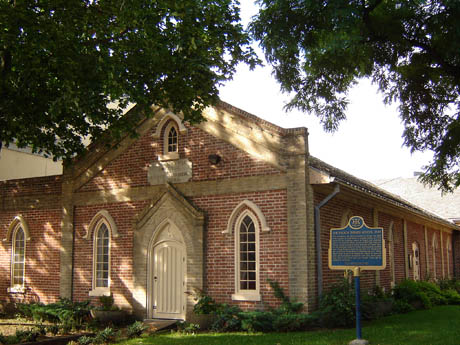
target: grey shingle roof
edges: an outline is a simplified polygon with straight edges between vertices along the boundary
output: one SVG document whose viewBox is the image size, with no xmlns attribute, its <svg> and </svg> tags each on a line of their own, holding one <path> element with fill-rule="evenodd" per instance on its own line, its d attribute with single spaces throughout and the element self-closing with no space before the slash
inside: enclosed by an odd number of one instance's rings
<svg viewBox="0 0 460 345">
<path fill-rule="evenodd" d="M 418 205 L 406 200 L 401 197 L 381 188 L 370 182 L 358 178 L 326 163 L 317 158 L 310 156 L 309 161 L 310 166 L 326 173 L 333 177 L 335 182 L 345 185 L 351 188 L 371 195 L 391 204 L 410 211 L 421 216 L 428 218 L 438 223 L 441 223 L 450 227 L 460 229 L 454 225 L 451 221 L 444 218 L 434 213 L 430 210 L 425 209 Z"/>
</svg>

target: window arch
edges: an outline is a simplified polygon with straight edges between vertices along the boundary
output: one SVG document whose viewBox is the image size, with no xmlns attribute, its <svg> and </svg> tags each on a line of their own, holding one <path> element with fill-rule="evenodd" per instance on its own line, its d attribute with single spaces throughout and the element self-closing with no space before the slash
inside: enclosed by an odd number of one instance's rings
<svg viewBox="0 0 460 345">
<path fill-rule="evenodd" d="M 179 159 L 179 133 L 177 125 L 174 121 L 170 121 L 166 127 L 163 136 L 163 159 Z"/>
<path fill-rule="evenodd" d="M 451 277 L 450 265 L 452 252 L 452 246 L 450 238 L 447 238 L 446 243 L 446 249 L 447 267 L 447 276 L 449 280 Z"/>
<path fill-rule="evenodd" d="M 235 294 L 231 295 L 233 300 L 260 301 L 259 255 L 259 235 L 260 231 L 257 218 L 250 210 L 246 209 L 240 214 L 235 223 Z"/>
<path fill-rule="evenodd" d="M 436 279 L 437 273 L 437 266 L 436 253 L 438 246 L 438 244 L 436 234 L 433 234 L 432 243 L 432 253 L 433 271 L 433 278 Z"/>
<path fill-rule="evenodd" d="M 182 121 L 179 117 L 171 112 L 169 112 L 162 117 L 157 126 L 155 133 L 153 134 L 153 138 L 158 139 L 162 138 L 163 147 L 162 154 L 158 155 L 159 160 L 172 160 L 179 159 L 179 152 L 180 136 L 186 134 L 187 130 Z"/>
<path fill-rule="evenodd" d="M 12 247 L 11 270 L 11 289 L 16 291 L 23 290 L 25 285 L 25 264 L 26 242 L 26 234 L 21 224 L 22 223 L 18 223 L 13 232 L 12 237 Z"/>
<path fill-rule="evenodd" d="M 8 288 L 8 292 L 24 292 L 25 286 L 25 275 L 26 253 L 26 244 L 30 239 L 30 235 L 28 225 L 24 218 L 20 215 L 15 217 L 8 228 L 6 236 L 3 240 L 5 242 L 11 242 L 11 252 L 10 271 L 11 275 L 10 282 L 10 287 Z"/>
<path fill-rule="evenodd" d="M 110 295 L 111 277 L 111 257 L 112 237 L 118 237 L 118 231 L 113 219 L 106 210 L 101 210 L 95 215 L 90 223 L 88 231 L 85 237 L 86 239 L 92 238 L 93 242 L 93 261 L 92 284 L 92 289 L 89 293 L 90 296 L 95 296 Z"/>
</svg>

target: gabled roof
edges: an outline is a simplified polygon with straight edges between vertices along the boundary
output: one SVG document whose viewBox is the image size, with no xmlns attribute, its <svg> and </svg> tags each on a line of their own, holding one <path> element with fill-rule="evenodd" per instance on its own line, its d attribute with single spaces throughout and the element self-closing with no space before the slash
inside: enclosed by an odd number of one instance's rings
<svg viewBox="0 0 460 345">
<path fill-rule="evenodd" d="M 358 178 L 344 171 L 334 167 L 324 162 L 317 158 L 310 156 L 309 159 L 309 164 L 310 168 L 315 169 L 324 175 L 325 173 L 327 178 L 323 178 L 324 183 L 332 183 L 332 182 L 340 184 L 375 197 L 392 205 L 409 211 L 412 213 L 431 220 L 457 230 L 460 230 L 460 228 L 455 225 L 450 221 L 444 218 L 406 200 L 397 195 L 391 193 L 386 190 L 381 188 L 370 182 Z"/>
</svg>

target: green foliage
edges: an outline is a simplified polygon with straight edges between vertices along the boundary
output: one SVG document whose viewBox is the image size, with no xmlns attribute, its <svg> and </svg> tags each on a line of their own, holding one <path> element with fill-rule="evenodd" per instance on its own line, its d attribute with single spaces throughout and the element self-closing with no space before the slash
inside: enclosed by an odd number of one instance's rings
<svg viewBox="0 0 460 345">
<path fill-rule="evenodd" d="M 94 345 L 99 344 L 113 343 L 119 335 L 119 332 L 110 327 L 106 327 L 106 328 L 98 332 L 92 341 Z"/>
<path fill-rule="evenodd" d="M 58 334 L 59 332 L 59 326 L 57 325 L 50 325 L 46 327 L 46 331 L 54 335 Z"/>
<path fill-rule="evenodd" d="M 348 327 L 353 325 L 355 321 L 355 294 L 353 286 L 345 279 L 340 283 L 333 285 L 330 290 L 324 293 L 320 301 L 319 312 L 321 325 L 328 327 Z"/>
<path fill-rule="evenodd" d="M 225 332 L 236 331 L 241 330 L 241 317 L 240 315 L 242 312 L 240 308 L 236 306 L 231 306 L 227 304 L 220 304 L 215 313 L 215 320 L 211 326 L 211 329 L 215 331 Z"/>
<path fill-rule="evenodd" d="M 394 301 L 393 304 L 392 310 L 394 314 L 402 314 L 414 311 L 415 309 L 413 305 L 405 301 L 405 300 L 400 299 Z"/>
<path fill-rule="evenodd" d="M 442 293 L 443 296 L 446 300 L 446 304 L 455 305 L 456 305 L 460 304 L 460 295 L 456 290 L 450 289 L 445 289 L 447 290 L 443 290 Z"/>
<path fill-rule="evenodd" d="M 118 307 L 114 305 L 114 299 L 112 295 L 107 295 L 109 296 L 99 296 L 100 307 L 98 309 L 105 311 L 112 311 L 119 310 L 119 308 Z"/>
<path fill-rule="evenodd" d="M 198 297 L 197 302 L 195 305 L 193 310 L 195 314 L 202 315 L 206 315 L 217 312 L 218 306 L 217 304 L 211 297 L 204 294 L 200 294 Z"/>
<path fill-rule="evenodd" d="M 26 317 L 40 322 L 45 321 L 69 325 L 77 327 L 82 325 L 84 321 L 88 318 L 91 308 L 89 301 L 79 302 L 73 302 L 67 299 L 60 299 L 58 302 L 46 305 L 41 303 L 22 304 L 18 304 L 19 311 Z"/>
<path fill-rule="evenodd" d="M 452 279 L 443 279 L 437 282 L 441 290 L 456 290 L 459 294 L 460 292 L 460 280 L 454 278 Z"/>
<path fill-rule="evenodd" d="M 416 283 L 421 291 L 425 293 L 427 296 L 429 300 L 432 305 L 444 305 L 448 303 L 447 299 L 444 297 L 439 286 L 432 282 L 424 281 L 417 281 Z"/>
<path fill-rule="evenodd" d="M 69 159 L 83 150 L 82 137 L 100 138 L 106 127 L 111 133 L 104 138 L 119 138 L 128 133 L 134 134 L 133 127 L 141 117 L 154 115 L 150 108 L 152 104 L 168 108 L 178 114 L 183 113 L 186 121 L 196 122 L 202 119 L 201 114 L 205 107 L 218 101 L 218 84 L 231 79 L 239 62 L 245 62 L 253 67 L 258 61 L 249 44 L 249 37 L 240 24 L 239 6 L 237 0 L 193 1 L 160 0 L 156 1 L 134 0 L 117 2 L 105 1 L 58 1 L 45 0 L 36 2 L 0 1 L 0 142 L 15 143 L 21 148 L 28 144 L 35 151 L 43 150 L 46 154 Z M 129 104 L 137 104 L 139 110 L 123 117 L 123 110 Z M 116 109 L 107 106 L 114 102 L 121 107 Z"/>
<path fill-rule="evenodd" d="M 142 334 L 147 328 L 147 327 L 143 322 L 139 321 L 135 321 L 135 322 L 128 326 L 126 330 L 127 337 L 130 338 L 140 337 Z"/>
<path fill-rule="evenodd" d="M 184 321 L 179 321 L 175 324 L 177 325 L 178 332 L 188 334 L 194 334 L 199 331 L 200 327 L 198 324 L 191 323 Z"/>
<path fill-rule="evenodd" d="M 327 131 L 336 131 L 339 123 L 346 118 L 345 112 L 348 104 L 347 94 L 360 78 L 370 77 L 384 95 L 386 103 L 399 102 L 399 110 L 404 127 L 404 144 L 414 150 L 434 150 L 434 161 L 426 168 L 423 180 L 439 185 L 442 189 L 447 190 L 460 185 L 460 95 L 460 61 L 457 56 L 460 49 L 460 31 L 457 26 L 460 15 L 460 2 L 456 0 L 412 1 L 372 1 L 310 0 L 301 1 L 287 0 L 258 0 L 260 11 L 251 24 L 250 30 L 263 48 L 266 59 L 273 67 L 275 77 L 280 84 L 282 91 L 293 95 L 286 109 L 297 108 L 303 112 L 316 114 Z"/>
<path fill-rule="evenodd" d="M 269 332 L 275 330 L 275 329 L 273 324 L 277 316 L 273 312 L 269 311 L 249 311 L 240 314 L 242 319 L 241 324 L 241 329 L 245 331 L 254 332 Z"/>
<path fill-rule="evenodd" d="M 419 309 L 423 308 L 428 309 L 432 307 L 432 303 L 427 295 L 421 288 L 418 283 L 412 280 L 405 280 L 395 286 L 393 290 L 395 299 L 400 300 L 412 305 L 414 308 Z"/>
<path fill-rule="evenodd" d="M 91 345 L 93 341 L 93 337 L 84 335 L 78 338 L 78 344 L 83 345 Z"/>
</svg>

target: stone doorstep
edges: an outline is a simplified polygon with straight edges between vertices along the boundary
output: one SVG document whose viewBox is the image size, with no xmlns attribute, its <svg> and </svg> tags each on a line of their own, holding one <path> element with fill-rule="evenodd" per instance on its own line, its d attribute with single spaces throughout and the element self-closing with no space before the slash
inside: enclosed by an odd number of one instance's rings
<svg viewBox="0 0 460 345">
<path fill-rule="evenodd" d="M 169 327 L 175 324 L 178 320 L 164 319 L 146 319 L 145 321 L 144 319 L 144 324 L 148 327 L 148 331 L 153 332 L 155 332 Z"/>
</svg>

